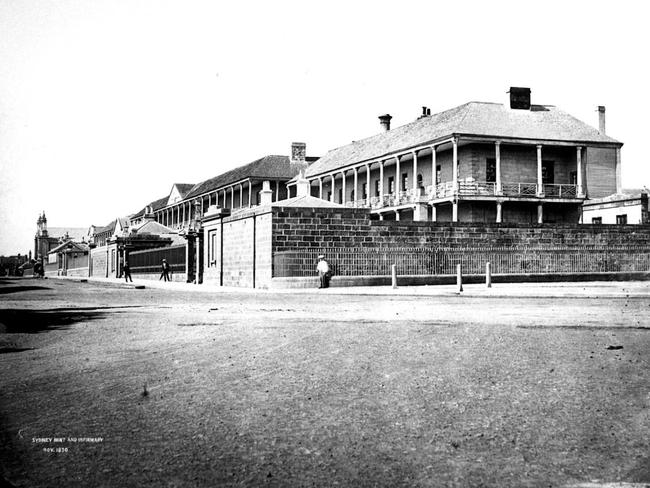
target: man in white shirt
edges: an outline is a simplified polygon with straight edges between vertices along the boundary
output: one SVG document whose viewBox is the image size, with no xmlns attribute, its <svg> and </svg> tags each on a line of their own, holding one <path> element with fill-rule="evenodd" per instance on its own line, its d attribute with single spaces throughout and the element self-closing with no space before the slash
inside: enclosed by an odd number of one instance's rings
<svg viewBox="0 0 650 488">
<path fill-rule="evenodd" d="M 317 270 L 319 275 L 320 283 L 319 288 L 327 288 L 329 285 L 330 269 L 329 265 L 325 259 L 324 260 L 324 255 L 318 255 L 318 261 Z"/>
</svg>

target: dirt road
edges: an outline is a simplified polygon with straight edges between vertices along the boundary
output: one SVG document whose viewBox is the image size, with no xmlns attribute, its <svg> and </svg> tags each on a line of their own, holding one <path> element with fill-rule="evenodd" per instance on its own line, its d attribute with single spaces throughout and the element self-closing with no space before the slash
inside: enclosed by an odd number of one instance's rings
<svg viewBox="0 0 650 488">
<path fill-rule="evenodd" d="M 308 294 L 193 293 L 179 290 L 138 290 L 65 281 L 24 279 L 0 281 L 0 454 L 3 476 L 15 486 L 507 486 L 572 486 L 587 482 L 650 482 L 650 297 L 558 298 Z"/>
</svg>

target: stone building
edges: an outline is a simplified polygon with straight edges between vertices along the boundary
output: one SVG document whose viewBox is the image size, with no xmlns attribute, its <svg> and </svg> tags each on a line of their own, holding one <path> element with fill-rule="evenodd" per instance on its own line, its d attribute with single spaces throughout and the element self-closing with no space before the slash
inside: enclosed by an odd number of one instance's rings
<svg viewBox="0 0 650 488">
<path fill-rule="evenodd" d="M 644 188 L 642 189 L 626 189 L 621 192 L 601 198 L 590 199 L 585 201 L 582 208 L 582 222 L 586 224 L 646 224 L 650 223 L 648 204 L 648 189 Z"/>
<path fill-rule="evenodd" d="M 394 129 L 390 127 L 391 115 L 380 116 L 383 133 L 332 150 L 307 168 L 305 176 L 310 182 L 312 195 L 348 206 L 369 208 L 374 218 L 394 220 L 469 222 L 523 222 L 548 223 L 579 222 L 582 203 L 589 198 L 600 198 L 620 190 L 620 142 L 605 134 L 605 108 L 599 107 L 599 129 L 594 128 L 554 106 L 532 104 L 529 88 L 510 87 L 508 104 L 471 102 L 434 115 L 424 106 L 422 115 L 413 122 Z"/>
<path fill-rule="evenodd" d="M 37 229 L 34 240 L 34 251 L 33 255 L 34 259 L 41 259 L 46 263 L 47 257 L 51 250 L 60 245 L 61 243 L 70 241 L 77 242 L 84 242 L 87 236 L 87 228 L 61 227 L 54 227 L 48 228 L 47 219 L 44 211 L 37 219 Z"/>
</svg>

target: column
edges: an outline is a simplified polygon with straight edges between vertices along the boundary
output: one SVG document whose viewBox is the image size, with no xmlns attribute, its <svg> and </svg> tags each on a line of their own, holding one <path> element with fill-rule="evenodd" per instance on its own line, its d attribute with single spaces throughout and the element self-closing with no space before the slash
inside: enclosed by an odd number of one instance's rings
<svg viewBox="0 0 650 488">
<path fill-rule="evenodd" d="M 413 195 L 414 197 L 416 195 L 417 187 L 418 162 L 418 160 L 417 151 L 413 151 L 412 153 L 413 157 L 413 179 L 412 183 Z"/>
<path fill-rule="evenodd" d="M 322 177 L 320 177 L 318 178 L 319 182 L 319 198 L 322 199 L 323 199 L 323 181 Z"/>
<path fill-rule="evenodd" d="M 346 171 L 342 171 L 341 173 L 342 177 L 342 195 L 341 204 L 345 205 L 346 201 Z"/>
<path fill-rule="evenodd" d="M 615 151 L 615 167 L 616 189 L 616 193 L 621 195 L 622 191 L 621 166 L 621 148 L 617 147 Z"/>
<path fill-rule="evenodd" d="M 231 209 L 234 209 L 234 186 L 232 186 L 230 187 L 231 193 Z"/>
<path fill-rule="evenodd" d="M 502 190 L 501 168 L 500 151 L 500 146 L 501 142 L 496 140 L 495 145 L 495 161 L 496 181 L 495 190 L 497 194 L 501 194 Z M 497 221 L 500 222 L 500 220 Z"/>
<path fill-rule="evenodd" d="M 435 191 L 435 188 L 437 183 L 436 178 L 437 172 L 436 167 L 437 169 L 437 159 L 436 148 L 435 146 L 431 146 L 432 167 L 431 172 L 431 177 L 432 187 Z"/>
<path fill-rule="evenodd" d="M 184 223 L 186 219 L 185 208 L 185 203 L 183 203 L 181 204 L 182 210 L 182 222 Z M 179 214 L 179 218 L 180 220 L 180 216 Z"/>
<path fill-rule="evenodd" d="M 538 213 L 538 222 L 539 224 L 543 223 L 543 207 L 542 203 L 539 203 L 537 207 Z"/>
<path fill-rule="evenodd" d="M 542 145 L 536 145 L 537 151 L 537 196 L 543 196 L 544 192 L 542 176 Z"/>
<path fill-rule="evenodd" d="M 577 186 L 577 196 L 579 197 L 583 196 L 583 185 L 582 162 L 582 147 L 578 146 L 576 149 L 576 164 L 577 182 L 576 180 Z"/>
<path fill-rule="evenodd" d="M 501 201 L 497 201 L 496 204 L 496 223 L 501 223 L 502 221 L 502 203 Z"/>
<path fill-rule="evenodd" d="M 356 203 L 359 199 L 358 194 L 358 169 L 359 168 L 355 167 L 353 168 L 354 174 L 354 187 L 353 192 L 354 190 L 354 197 L 355 205 L 356 207 Z"/>
<path fill-rule="evenodd" d="M 458 222 L 458 201 L 456 200 L 455 199 L 452 203 L 452 222 Z"/>
<path fill-rule="evenodd" d="M 243 207 L 243 185 L 241 182 L 239 185 L 240 196 L 239 194 L 239 206 L 240 208 Z"/>
<path fill-rule="evenodd" d="M 400 161 L 400 157 L 396 156 L 396 166 L 395 187 L 395 197 L 399 198 L 399 195 L 401 191 L 401 176 Z"/>
<path fill-rule="evenodd" d="M 379 162 L 380 166 L 380 182 L 379 186 L 380 196 L 381 201 L 383 202 L 384 192 L 384 162 L 383 160 Z"/>
<path fill-rule="evenodd" d="M 250 180 L 248 181 L 249 185 L 248 202 L 248 206 L 249 208 L 252 207 L 252 181 Z"/>
<path fill-rule="evenodd" d="M 280 199 L 279 191 L 280 187 L 279 182 L 280 181 L 276 180 L 276 184 L 275 201 L 281 200 Z"/>
<path fill-rule="evenodd" d="M 432 205 L 431 208 L 431 212 L 432 222 L 436 222 L 437 220 L 437 209 L 436 205 Z"/>
<path fill-rule="evenodd" d="M 335 202 L 335 177 L 333 173 L 331 176 L 331 191 L 330 200 L 331 202 Z"/>
<path fill-rule="evenodd" d="M 458 139 L 453 137 L 452 142 L 452 176 L 454 193 L 458 193 Z"/>
<path fill-rule="evenodd" d="M 371 203 L 370 178 L 370 164 L 365 164 L 366 170 L 366 196 L 367 200 L 366 202 L 368 207 L 370 207 Z"/>
</svg>

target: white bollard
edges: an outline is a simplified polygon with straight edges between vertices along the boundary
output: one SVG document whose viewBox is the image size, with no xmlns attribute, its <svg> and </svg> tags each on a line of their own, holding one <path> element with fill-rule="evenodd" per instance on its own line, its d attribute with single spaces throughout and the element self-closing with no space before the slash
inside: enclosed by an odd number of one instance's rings
<svg viewBox="0 0 650 488">
<path fill-rule="evenodd" d="M 457 264 L 457 291 L 458 293 L 463 292 L 462 279 L 462 275 L 461 264 Z"/>
<path fill-rule="evenodd" d="M 491 288 L 491 264 L 492 263 L 488 262 L 486 264 L 486 286 L 487 288 Z"/>
<path fill-rule="evenodd" d="M 394 263 L 391 267 L 392 275 L 392 288 L 395 289 L 397 288 L 397 279 L 396 266 Z"/>
</svg>

